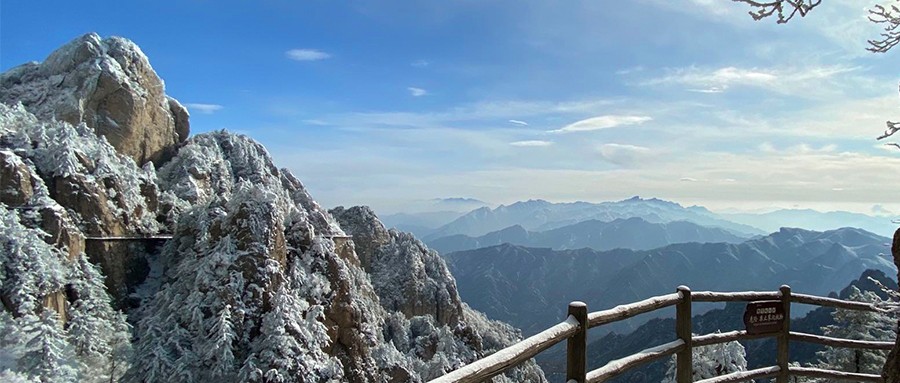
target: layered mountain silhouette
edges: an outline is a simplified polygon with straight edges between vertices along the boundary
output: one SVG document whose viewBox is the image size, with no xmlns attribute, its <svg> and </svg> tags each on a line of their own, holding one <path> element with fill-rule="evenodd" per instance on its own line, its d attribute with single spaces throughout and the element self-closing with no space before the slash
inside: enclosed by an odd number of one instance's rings
<svg viewBox="0 0 900 383">
<path fill-rule="evenodd" d="M 545 231 L 589 220 L 610 221 L 624 218 L 639 217 L 649 222 L 660 223 L 679 221 L 688 221 L 699 225 L 723 228 L 739 236 L 749 236 L 766 233 L 762 230 L 746 225 L 738 224 L 724 219 L 704 208 L 695 206 L 685 207 L 673 202 L 653 198 L 649 199 L 634 197 L 623 201 L 596 203 L 581 202 L 565 203 L 553 203 L 542 200 L 532 200 L 505 205 L 492 209 L 485 207 L 474 210 L 436 229 L 424 237 L 426 242 L 439 238 L 457 234 L 472 236 L 479 236 L 515 225 L 519 225 L 528 230 L 537 231 Z"/>
<path fill-rule="evenodd" d="M 735 291 L 750 290 L 774 290 L 783 284 L 789 284 L 798 292 L 825 295 L 853 281 L 865 270 L 874 269 L 896 276 L 896 267 L 884 254 L 888 239 L 859 229 L 847 228 L 824 232 L 785 228 L 777 232 L 738 244 L 720 243 L 694 243 L 674 244 L 652 250 L 640 251 L 621 249 L 602 251 L 587 249 L 557 251 L 547 248 L 532 248 L 508 244 L 447 254 L 445 258 L 457 282 L 461 297 L 474 308 L 483 311 L 491 317 L 507 321 L 529 335 L 554 324 L 564 317 L 567 301 L 580 300 L 587 302 L 592 311 L 672 292 L 677 285 L 686 285 L 695 290 Z"/>
<path fill-rule="evenodd" d="M 676 221 L 665 223 L 653 223 L 637 217 L 609 221 L 591 220 L 541 232 L 529 231 L 519 225 L 513 226 L 477 237 L 473 237 L 460 234 L 435 239 L 428 242 L 429 247 L 443 253 L 466 250 L 498 245 L 505 243 L 530 247 L 546 247 L 559 250 L 585 248 L 600 250 L 609 250 L 619 248 L 646 250 L 656 248 L 675 243 L 698 242 L 716 242 L 739 243 L 749 239 L 722 228 L 701 226 L 688 221 Z"/>
</svg>

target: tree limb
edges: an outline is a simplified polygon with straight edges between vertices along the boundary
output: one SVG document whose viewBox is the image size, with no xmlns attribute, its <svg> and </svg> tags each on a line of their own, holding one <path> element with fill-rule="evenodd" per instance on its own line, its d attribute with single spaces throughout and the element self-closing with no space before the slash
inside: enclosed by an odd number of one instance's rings
<svg viewBox="0 0 900 383">
<path fill-rule="evenodd" d="M 869 10 L 869 20 L 877 24 L 884 24 L 884 32 L 880 34 L 880 39 L 867 40 L 870 45 L 867 50 L 877 53 L 884 53 L 900 43 L 900 9 L 897 5 L 893 5 L 886 7 L 882 5 L 876 4 L 873 8 Z"/>
<path fill-rule="evenodd" d="M 783 0 L 765 1 L 743 0 L 731 0 L 734 2 L 744 3 L 749 5 L 752 9 L 749 13 L 752 18 L 757 21 L 771 16 L 776 16 L 778 24 L 784 24 L 791 20 L 794 16 L 798 14 L 802 17 L 806 16 L 812 9 L 820 4 L 822 0 Z"/>
</svg>

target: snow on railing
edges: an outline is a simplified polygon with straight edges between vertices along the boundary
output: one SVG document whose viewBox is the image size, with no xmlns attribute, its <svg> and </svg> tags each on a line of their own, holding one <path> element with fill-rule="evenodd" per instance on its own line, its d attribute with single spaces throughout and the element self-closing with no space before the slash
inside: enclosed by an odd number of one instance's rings
<svg viewBox="0 0 900 383">
<path fill-rule="evenodd" d="M 653 361 L 673 354 L 685 348 L 685 342 L 681 340 L 677 340 L 662 345 L 646 349 L 623 358 L 611 361 L 601 368 L 592 371 L 586 374 L 586 382 L 602 382 L 610 378 L 620 374 L 633 367 Z"/>
<path fill-rule="evenodd" d="M 889 350 L 895 344 L 888 342 L 853 340 L 790 331 L 790 305 L 797 303 L 866 311 L 883 311 L 872 304 L 801 294 L 791 294 L 790 287 L 785 285 L 777 292 L 715 292 L 705 291 L 693 293 L 686 286 L 680 286 L 676 293 L 659 296 L 588 314 L 586 305 L 581 302 L 571 302 L 566 320 L 538 334 L 431 381 L 429 383 L 478 382 L 500 374 L 563 340 L 567 340 L 567 383 L 602 382 L 635 367 L 672 354 L 677 354 L 676 371 L 676 383 L 692 382 L 692 348 L 735 341 L 769 337 L 777 337 L 777 365 L 746 371 L 740 371 L 717 377 L 698 381 L 697 383 L 716 383 L 741 382 L 759 378 L 775 377 L 777 383 L 786 383 L 791 376 L 819 377 L 883 383 L 881 376 L 811 368 L 789 366 L 789 341 L 808 342 L 837 347 Z M 673 305 L 676 306 L 676 341 L 649 348 L 610 362 L 599 368 L 586 373 L 586 331 L 590 328 L 626 319 Z M 711 302 L 758 301 L 772 301 L 783 310 L 785 320 L 774 330 L 758 333 L 739 330 L 722 333 L 695 335 L 691 333 L 691 302 Z"/>
<path fill-rule="evenodd" d="M 674 305 L 680 301 L 681 297 L 678 292 L 671 294 L 649 298 L 638 302 L 617 306 L 613 308 L 588 314 L 588 322 L 590 328 L 630 318 L 634 316 Z"/>
<path fill-rule="evenodd" d="M 840 379 L 852 381 L 875 382 L 884 382 L 883 378 L 879 375 L 846 372 L 813 368 L 791 366 L 789 369 L 789 374 L 793 376 L 815 377 L 822 378 Z"/>
<path fill-rule="evenodd" d="M 174 237 L 171 235 L 149 235 L 147 236 L 86 236 L 84 240 L 103 241 L 130 241 L 153 240 L 168 240 Z"/>
<path fill-rule="evenodd" d="M 431 381 L 431 383 L 472 382 L 479 382 L 490 378 L 536 355 L 546 349 L 572 336 L 579 328 L 579 323 L 574 316 L 569 316 L 566 320 L 544 331 L 484 358 L 467 365 L 448 374 Z"/>
</svg>

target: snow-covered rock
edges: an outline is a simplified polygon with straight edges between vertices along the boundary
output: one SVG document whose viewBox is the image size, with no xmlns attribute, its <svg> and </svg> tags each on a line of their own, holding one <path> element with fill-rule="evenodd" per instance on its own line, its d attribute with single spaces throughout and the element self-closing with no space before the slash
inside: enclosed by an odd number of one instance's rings
<svg viewBox="0 0 900 383">
<path fill-rule="evenodd" d="M 12 105 L 20 102 L 32 113 L 42 120 L 48 121 L 53 118 L 76 125 L 83 122 L 107 139 L 120 152 L 132 158 L 139 166 L 150 160 L 158 165 L 173 155 L 177 145 L 188 137 L 189 129 L 187 110 L 174 99 L 165 95 L 163 82 L 151 67 L 147 58 L 133 42 L 117 37 L 102 39 L 96 34 L 90 33 L 82 36 L 57 49 L 41 63 L 28 63 L 14 68 L 0 75 L 0 102 Z"/>
<path fill-rule="evenodd" d="M 352 207 L 348 209 L 339 207 L 330 211 L 340 223 L 342 228 L 352 236 L 359 257 L 364 268 L 368 274 L 384 308 L 388 310 L 401 312 L 408 317 L 423 315 L 433 316 L 440 324 L 454 326 L 458 324 L 463 309 L 457 291 L 456 284 L 443 259 L 411 235 L 394 230 L 387 230 L 369 207 Z"/>
</svg>

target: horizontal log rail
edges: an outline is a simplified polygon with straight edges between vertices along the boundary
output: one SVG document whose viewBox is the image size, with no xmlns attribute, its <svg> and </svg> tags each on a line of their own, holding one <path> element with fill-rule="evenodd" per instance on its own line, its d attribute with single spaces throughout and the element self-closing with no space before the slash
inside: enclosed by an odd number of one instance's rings
<svg viewBox="0 0 900 383">
<path fill-rule="evenodd" d="M 795 367 L 793 366 L 789 368 L 790 374 L 794 376 L 814 377 L 823 378 L 841 379 L 854 381 L 875 382 L 883 382 L 883 378 L 879 375 L 855 373 L 830 370 L 804 367 Z"/>
<path fill-rule="evenodd" d="M 588 319 L 589 327 L 592 328 L 601 325 L 619 321 L 626 319 L 645 313 L 650 312 L 677 304 L 681 298 L 678 293 L 674 293 L 666 295 L 649 298 L 638 302 L 617 306 L 613 308 L 588 314 Z"/>
<path fill-rule="evenodd" d="M 662 345 L 650 348 L 623 358 L 611 361 L 602 367 L 587 373 L 586 378 L 586 382 L 590 383 L 597 382 L 602 382 L 618 375 L 636 366 L 650 362 L 673 354 L 682 350 L 685 346 L 685 342 L 681 340 L 677 340 Z"/>
<path fill-rule="evenodd" d="M 830 337 L 819 335 L 796 332 L 790 332 L 789 336 L 792 341 L 800 341 L 810 343 L 814 343 L 822 345 L 834 347 L 853 348 L 891 350 L 895 342 L 877 341 L 864 341 Z"/>
<path fill-rule="evenodd" d="M 157 240 L 155 241 L 169 240 L 174 237 L 171 235 L 151 235 L 149 236 L 110 236 L 106 237 L 92 236 L 86 236 L 84 240 L 93 241 L 128 241 Z"/>
<path fill-rule="evenodd" d="M 744 330 L 736 330 L 727 332 L 693 336 L 692 345 L 695 347 L 706 346 L 740 340 L 748 340 L 778 336 L 772 333 L 754 334 L 749 334 Z"/>
<path fill-rule="evenodd" d="M 488 379 L 514 366 L 531 358 L 550 347 L 572 336 L 579 328 L 579 323 L 573 316 L 569 316 L 566 320 L 552 327 L 524 340 L 436 379 L 430 383 L 468 382 L 480 382 Z"/>
<path fill-rule="evenodd" d="M 874 312 L 883 312 L 884 310 L 867 303 L 842 300 L 833 298 L 824 297 L 802 294 L 793 294 L 791 297 L 791 301 L 797 303 L 822 306 L 845 309 Z"/>
<path fill-rule="evenodd" d="M 720 383 L 741 382 L 761 378 L 774 377 L 781 373 L 781 368 L 778 366 L 772 366 L 745 371 L 741 371 L 721 376 L 700 380 L 695 383 Z"/>
<path fill-rule="evenodd" d="M 770 300 L 777 300 L 781 298 L 781 294 L 777 291 L 773 292 L 757 292 L 753 291 L 747 292 L 720 292 L 700 291 L 692 293 L 692 300 L 696 302 L 732 302 L 747 301 Z"/>
<path fill-rule="evenodd" d="M 692 292 L 682 285 L 675 293 L 658 296 L 596 312 L 586 313 L 586 304 L 573 301 L 569 306 L 569 314 L 566 320 L 542 332 L 484 358 L 430 381 L 430 383 L 479 382 L 500 374 L 531 358 L 562 341 L 567 341 L 567 383 L 603 382 L 638 366 L 675 354 L 681 359 L 676 365 L 676 382 L 681 383 L 692 382 L 691 361 L 693 348 L 735 341 L 772 337 L 778 338 L 777 365 L 729 374 L 699 381 L 696 383 L 722 383 L 747 381 L 753 379 L 775 377 L 777 383 L 786 383 L 789 377 L 796 376 L 843 379 L 871 382 L 884 382 L 880 376 L 804 367 L 788 366 L 788 346 L 790 341 L 808 342 L 834 347 L 860 348 L 879 350 L 891 350 L 893 342 L 852 340 L 790 331 L 790 305 L 794 303 L 876 312 L 883 310 L 871 304 L 803 294 L 792 294 L 789 286 L 782 286 L 781 291 L 715 292 L 708 291 Z M 623 320 L 670 306 L 676 306 L 676 328 L 677 340 L 650 348 L 610 362 L 599 368 L 586 373 L 586 329 Z M 691 335 L 691 302 L 779 301 L 773 303 L 783 308 L 786 317 L 780 330 L 760 333 L 751 333 L 741 330 L 701 335 Z"/>
</svg>

